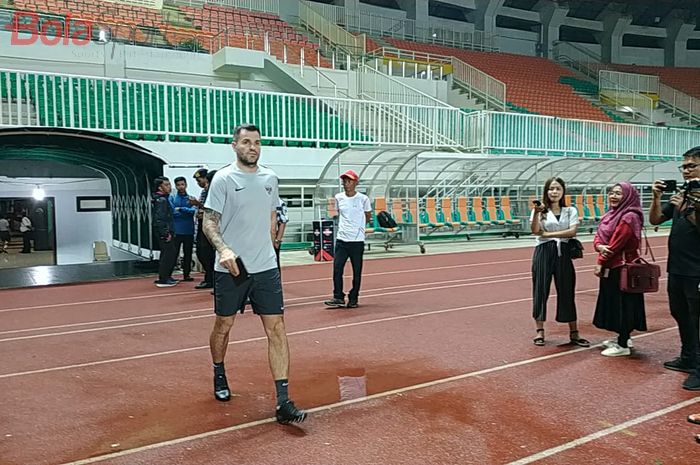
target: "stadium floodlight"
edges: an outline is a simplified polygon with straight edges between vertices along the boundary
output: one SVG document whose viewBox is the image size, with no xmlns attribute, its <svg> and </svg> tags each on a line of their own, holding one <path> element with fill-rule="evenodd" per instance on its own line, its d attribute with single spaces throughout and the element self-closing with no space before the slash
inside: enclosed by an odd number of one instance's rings
<svg viewBox="0 0 700 465">
<path fill-rule="evenodd" d="M 43 188 L 39 185 L 37 185 L 33 191 L 32 195 L 35 200 L 40 201 L 44 199 L 45 197 L 45 192 Z"/>
</svg>

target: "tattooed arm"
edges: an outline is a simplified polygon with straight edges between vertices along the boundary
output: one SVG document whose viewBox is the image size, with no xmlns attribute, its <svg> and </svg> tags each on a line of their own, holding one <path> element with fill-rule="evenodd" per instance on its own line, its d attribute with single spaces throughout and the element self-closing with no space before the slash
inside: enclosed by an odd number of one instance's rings
<svg viewBox="0 0 700 465">
<path fill-rule="evenodd" d="M 237 276 L 239 273 L 238 267 L 235 261 L 237 256 L 224 241 L 221 235 L 220 228 L 221 214 L 211 209 L 205 208 L 202 229 L 211 244 L 219 253 L 219 264 L 223 267 L 229 270 L 232 275 Z"/>
</svg>

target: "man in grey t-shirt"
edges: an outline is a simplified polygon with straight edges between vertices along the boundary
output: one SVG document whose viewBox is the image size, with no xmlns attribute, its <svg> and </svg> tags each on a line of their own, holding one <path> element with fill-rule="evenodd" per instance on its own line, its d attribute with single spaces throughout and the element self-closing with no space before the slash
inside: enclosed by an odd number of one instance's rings
<svg viewBox="0 0 700 465">
<path fill-rule="evenodd" d="M 235 128 L 233 147 L 236 154 L 236 161 L 217 172 L 210 185 L 204 208 L 203 230 L 216 251 L 215 270 L 215 324 L 210 337 L 210 345 L 214 367 L 214 395 L 218 401 L 229 401 L 230 395 L 224 365 L 230 330 L 234 322 L 235 314 L 244 310 L 246 299 L 250 299 L 254 313 L 260 316 L 267 336 L 269 361 L 277 393 L 276 419 L 282 424 L 305 421 L 306 412 L 298 410 L 288 396 L 289 351 L 283 316 L 284 310 L 281 280 L 277 265 L 273 242 L 277 228 L 278 178 L 272 170 L 257 164 L 261 150 L 260 130 L 252 125 L 242 125 Z"/>
</svg>

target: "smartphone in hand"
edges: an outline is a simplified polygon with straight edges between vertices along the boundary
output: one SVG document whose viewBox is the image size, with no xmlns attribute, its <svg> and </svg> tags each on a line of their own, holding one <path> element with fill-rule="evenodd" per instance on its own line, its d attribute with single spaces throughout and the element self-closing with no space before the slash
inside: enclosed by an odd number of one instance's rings
<svg viewBox="0 0 700 465">
<path fill-rule="evenodd" d="M 662 180 L 662 181 L 665 185 L 664 189 L 663 187 L 663 192 L 668 192 L 673 193 L 677 191 L 677 181 L 675 180 Z"/>
</svg>

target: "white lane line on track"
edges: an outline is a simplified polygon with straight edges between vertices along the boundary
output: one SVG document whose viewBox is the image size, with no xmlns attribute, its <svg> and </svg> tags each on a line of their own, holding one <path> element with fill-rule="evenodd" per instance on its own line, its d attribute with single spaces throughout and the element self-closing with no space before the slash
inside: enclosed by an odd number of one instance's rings
<svg viewBox="0 0 700 465">
<path fill-rule="evenodd" d="M 53 333 L 49 333 L 0 339 L 0 343 L 28 339 L 100 331 L 138 326 L 198 319 L 212 316 L 212 307 L 166 313 L 137 316 L 62 325 L 4 331 L 0 331 L 0 335 L 15 334 L 56 329 L 60 329 L 136 320 L 154 318 L 165 316 L 188 314 L 204 312 L 209 312 L 209 314 L 128 324 Z M 521 279 L 526 279 L 530 276 L 530 272 L 496 275 L 472 278 L 412 284 L 371 289 L 363 291 L 363 299 L 380 296 L 395 295 L 413 292 L 454 287 L 458 287 L 514 281 Z M 285 299 L 285 302 L 291 302 L 328 297 L 326 294 Z M 364 294 L 372 292 L 406 288 L 416 288 L 401 292 L 377 294 Z M 286 308 L 296 307 L 313 304 L 318 305 L 323 303 L 316 301 L 311 301 L 295 304 L 287 304 Z M 436 285 L 450 283 L 469 283 L 456 286 L 429 287 Z M 577 270 L 583 272 L 593 270 L 591 266 L 583 266 Z M 519 277 L 518 279 L 502 280 L 492 280 L 501 277 Z M 657 263 L 663 263 L 662 259 Z"/>
<path fill-rule="evenodd" d="M 175 315 L 212 310 L 211 307 L 206 309 L 194 309 L 175 312 L 145 315 L 78 323 L 23 329 L 0 331 L 0 335 L 5 334 L 13 334 L 36 331 L 74 327 L 116 322 L 129 321 Z M 363 289 L 363 297 L 368 293 L 387 290 L 402 289 L 413 287 L 428 286 L 464 282 L 483 281 L 483 284 L 488 284 L 491 280 L 496 278 L 530 276 L 528 272 L 500 275 L 484 276 L 473 278 L 419 283 L 404 285 L 370 289 Z M 327 298 L 328 294 L 317 295 L 285 299 L 285 302 L 293 302 L 312 299 Z M 315 301 L 309 303 L 318 303 Z M 294 305 L 286 305 L 289 307 Z"/>
<path fill-rule="evenodd" d="M 205 308 L 203 309 L 195 309 L 185 313 L 194 313 L 207 311 L 207 314 L 160 320 L 92 328 L 22 336 L 4 338 L 0 339 L 0 343 L 7 342 L 12 342 L 33 339 L 77 334 L 113 330 L 134 327 L 161 324 L 205 318 L 209 318 L 214 316 L 211 308 Z M 431 291 L 463 287 L 468 287 L 503 283 L 530 279 L 530 273 L 520 273 L 518 277 L 504 279 L 472 282 L 439 286 L 434 286 L 435 283 L 427 283 L 403 286 L 395 286 L 383 289 L 399 289 L 411 286 L 413 289 L 405 289 L 400 291 L 379 293 L 367 295 L 363 294 L 363 300 L 371 298 L 405 294 L 418 292 Z M 322 305 L 322 302 L 316 301 L 286 305 L 285 308 L 297 307 L 308 305 Z M 328 296 L 314 296 L 303 299 L 323 297 Z M 452 280 L 445 283 L 458 282 L 461 280 Z M 467 280 L 482 279 L 480 278 L 470 278 Z"/>
<path fill-rule="evenodd" d="M 568 450 L 629 428 L 665 415 L 675 411 L 700 402 L 700 397 L 696 397 L 667 407 L 627 421 L 560 445 L 520 459 L 509 463 L 506 465 L 526 465 L 532 463 Z"/>
<path fill-rule="evenodd" d="M 86 305 L 103 303 L 145 299 L 190 295 L 196 294 L 203 295 L 203 291 L 199 290 L 197 291 L 188 291 L 169 293 L 157 293 L 120 298 L 70 302 L 62 303 L 0 309 L 0 314 L 17 311 L 56 308 L 79 305 Z M 510 264 L 522 262 L 530 262 L 532 258 L 502 261 L 484 262 L 437 267 L 417 268 L 405 270 L 397 270 L 384 272 L 368 273 L 363 274 L 363 278 L 396 274 L 402 274 L 418 272 L 435 271 L 462 268 L 469 268 L 483 266 L 503 264 Z M 285 281 L 284 286 L 288 285 L 324 281 L 329 281 L 331 277 L 324 277 L 311 279 L 292 281 Z M 659 260 L 665 259 L 667 257 L 659 257 Z"/>
<path fill-rule="evenodd" d="M 110 326 L 52 333 L 41 334 L 0 339 L 0 343 L 59 336 L 83 333 L 103 331 L 150 325 L 213 317 L 214 313 L 209 314 L 170 319 L 159 321 L 153 321 Z M 400 291 L 382 293 L 365 296 L 363 296 L 363 300 L 370 298 L 419 292 L 430 291 L 460 287 L 477 286 L 488 284 L 495 284 L 526 279 L 527 278 L 513 278 L 501 280 L 494 280 L 487 283 L 482 282 L 461 284 L 424 288 L 419 288 Z M 321 304 L 321 302 L 308 302 L 288 305 L 285 308 L 314 304 Z M 528 298 L 523 300 L 530 300 L 529 296 Z"/>
<path fill-rule="evenodd" d="M 556 358 L 591 350 L 601 346 L 597 344 L 588 348 L 579 348 L 524 360 L 481 370 L 453 376 L 383 392 L 313 408 L 308 410 L 309 413 L 322 412 L 349 405 L 387 397 L 404 393 L 489 374 Z M 60 465 L 86 465 L 157 449 L 203 439 L 274 422 L 275 418 L 267 418 L 259 420 L 197 434 L 103 455 L 66 463 Z M 664 333 L 676 327 L 659 330 L 646 335 L 653 335 Z M 700 397 L 687 402 L 687 406 L 700 401 Z"/>
<path fill-rule="evenodd" d="M 198 290 L 196 291 L 189 291 L 166 293 L 159 293 L 119 298 L 94 300 L 88 301 L 81 301 L 51 304 L 0 309 L 0 314 L 15 311 L 54 308 L 60 307 L 124 301 L 157 298 L 198 294 L 202 295 L 205 291 Z M 499 264 L 510 264 L 518 262 L 528 262 L 532 259 L 521 259 L 493 262 L 484 262 L 436 267 L 419 268 L 381 272 L 363 274 L 363 278 L 395 274 L 401 274 L 418 272 L 422 273 L 426 271 L 435 271 L 459 268 L 467 268 Z M 330 282 L 331 276 L 326 277 L 292 281 L 285 281 L 283 285 L 288 285 L 313 282 L 324 281 Z"/>
<path fill-rule="evenodd" d="M 491 306 L 506 305 L 531 301 L 530 297 L 526 298 L 480 304 L 439 310 L 435 310 L 412 314 L 396 316 L 350 323 L 334 325 L 289 332 L 288 336 L 300 335 L 332 330 L 386 322 L 447 313 L 484 308 Z M 205 349 L 209 349 L 208 345 L 192 347 L 119 358 L 76 364 L 12 373 L 0 374 L 0 379 L 9 378 L 34 374 L 38 374 L 92 366 L 151 358 L 161 356 L 176 354 Z M 229 342 L 229 345 L 241 344 L 266 340 L 266 335 Z M 593 288 L 585 290 L 577 291 L 576 294 L 589 293 L 599 289 Z"/>
<path fill-rule="evenodd" d="M 396 316 L 350 323 L 340 324 L 302 330 L 288 333 L 288 336 L 300 335 L 318 332 L 386 322 L 441 314 L 482 308 L 499 305 L 507 305 L 529 301 L 531 297 L 497 302 L 491 302 L 482 304 L 430 311 L 413 314 Z M 88 362 L 77 364 L 12 373 L 0 374 L 0 379 L 71 369 L 112 363 L 150 358 L 158 356 L 175 354 L 205 349 L 210 349 L 208 345 L 199 346 L 179 349 L 105 360 L 93 362 Z M 251 342 L 266 340 L 266 336 L 259 336 L 230 342 L 229 345 L 240 344 Z M 590 289 L 582 292 L 589 292 L 598 289 Z"/>
</svg>

